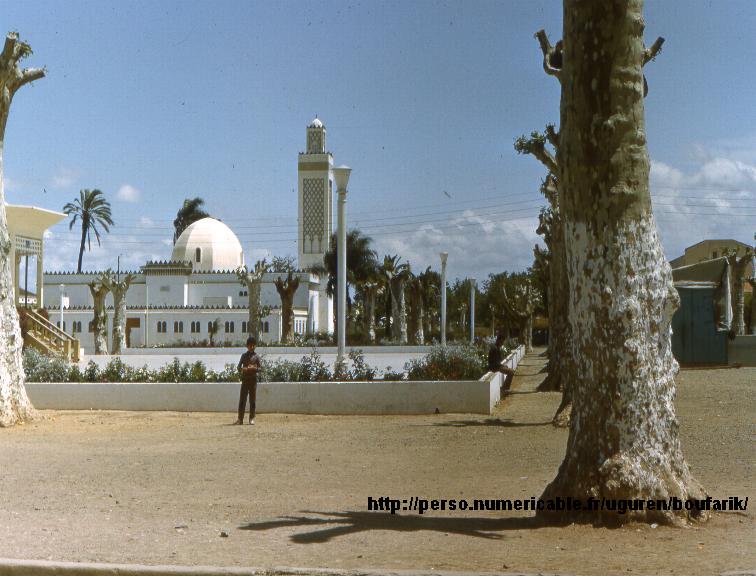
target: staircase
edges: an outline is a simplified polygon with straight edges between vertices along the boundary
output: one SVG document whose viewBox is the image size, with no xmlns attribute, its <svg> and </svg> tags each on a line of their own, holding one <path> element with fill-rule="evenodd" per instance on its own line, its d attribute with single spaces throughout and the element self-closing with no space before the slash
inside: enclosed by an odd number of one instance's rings
<svg viewBox="0 0 756 576">
<path fill-rule="evenodd" d="M 78 362 L 80 359 L 80 342 L 60 329 L 48 320 L 39 314 L 31 310 L 27 310 L 28 324 L 28 330 L 26 337 L 25 345 L 32 347 L 43 353 L 51 355 L 61 356 L 70 362 Z"/>
</svg>

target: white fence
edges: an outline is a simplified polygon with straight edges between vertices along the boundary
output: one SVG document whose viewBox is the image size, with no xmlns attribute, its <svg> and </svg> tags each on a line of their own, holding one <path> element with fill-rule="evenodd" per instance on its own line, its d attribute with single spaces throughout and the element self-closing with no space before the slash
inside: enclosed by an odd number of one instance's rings
<svg viewBox="0 0 756 576">
<path fill-rule="evenodd" d="M 261 413 L 336 414 L 343 415 L 457 413 L 490 414 L 500 397 L 501 373 L 488 373 L 479 380 L 463 381 L 397 381 L 339 382 L 259 383 L 257 395 L 257 409 Z M 26 383 L 26 389 L 32 403 L 39 409 L 74 410 L 185 411 L 208 412 L 235 412 L 238 403 L 239 383 Z M 525 352 L 521 346 L 503 362 L 515 369 Z"/>
</svg>

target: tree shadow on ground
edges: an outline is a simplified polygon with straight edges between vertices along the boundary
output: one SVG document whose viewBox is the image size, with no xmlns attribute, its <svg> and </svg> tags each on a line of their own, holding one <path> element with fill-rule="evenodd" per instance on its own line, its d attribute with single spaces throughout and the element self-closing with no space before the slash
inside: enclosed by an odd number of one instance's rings
<svg viewBox="0 0 756 576">
<path fill-rule="evenodd" d="M 321 512 L 304 510 L 302 514 L 315 514 L 320 517 L 306 516 L 285 516 L 271 521 L 251 522 L 238 528 L 242 530 L 259 531 L 308 526 L 316 529 L 291 535 L 290 540 L 295 543 L 304 544 L 324 543 L 337 537 L 373 530 L 391 530 L 399 532 L 433 531 L 491 539 L 502 539 L 504 535 L 497 532 L 540 528 L 544 526 L 541 520 L 535 517 L 494 518 L 486 517 L 444 517 L 422 516 L 417 514 L 407 515 L 392 514 L 385 512 Z"/>
<path fill-rule="evenodd" d="M 518 427 L 527 427 L 551 425 L 552 421 L 540 422 L 516 422 L 510 419 L 506 419 L 494 418 L 496 419 L 476 420 L 458 420 L 436 423 L 430 425 L 444 427 L 457 427 L 480 426 Z"/>
</svg>

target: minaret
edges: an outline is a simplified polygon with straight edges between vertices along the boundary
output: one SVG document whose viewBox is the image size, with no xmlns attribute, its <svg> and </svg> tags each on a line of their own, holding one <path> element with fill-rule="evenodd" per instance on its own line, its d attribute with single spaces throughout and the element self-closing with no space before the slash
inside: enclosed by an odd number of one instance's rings
<svg viewBox="0 0 756 576">
<path fill-rule="evenodd" d="M 332 173 L 333 163 L 332 155 L 326 151 L 326 129 L 322 122 L 316 117 L 307 128 L 307 143 L 306 152 L 299 154 L 298 170 L 298 265 L 301 270 L 323 265 L 323 258 L 328 249 L 333 227 L 333 177 Z"/>
</svg>

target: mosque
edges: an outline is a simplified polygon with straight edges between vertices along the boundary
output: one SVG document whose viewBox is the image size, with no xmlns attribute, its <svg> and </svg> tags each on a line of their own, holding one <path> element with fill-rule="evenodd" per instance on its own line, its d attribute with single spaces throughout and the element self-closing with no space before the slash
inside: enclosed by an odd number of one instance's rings
<svg viewBox="0 0 756 576">
<path fill-rule="evenodd" d="M 188 226 L 175 243 L 169 260 L 145 263 L 136 273 L 127 293 L 127 347 L 173 346 L 210 340 L 209 330 L 216 320 L 219 328 L 214 337 L 214 342 L 242 346 L 248 335 L 248 292 L 234 271 L 245 264 L 245 255 L 237 236 L 225 223 L 213 218 L 204 218 Z M 333 332 L 333 302 L 326 292 L 326 279 L 308 271 L 315 265 L 321 265 L 333 230 L 333 157 L 326 147 L 326 128 L 317 117 L 306 129 L 306 151 L 298 155 L 298 275 L 300 284 L 293 301 L 294 333 L 302 336 Z M 50 321 L 80 341 L 81 348 L 94 351 L 93 318 L 93 300 L 88 287 L 101 272 L 39 272 L 43 289 L 38 296 L 39 302 L 48 312 Z M 280 341 L 282 330 L 281 301 L 273 282 L 282 274 L 269 273 L 264 276 L 261 291 L 261 305 L 270 311 L 260 320 L 260 339 L 266 343 Z M 112 334 L 113 300 L 109 294 L 106 301 L 108 312 L 108 335 Z"/>
</svg>

